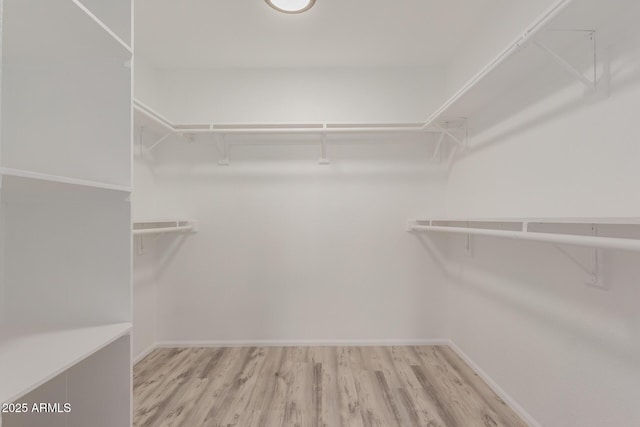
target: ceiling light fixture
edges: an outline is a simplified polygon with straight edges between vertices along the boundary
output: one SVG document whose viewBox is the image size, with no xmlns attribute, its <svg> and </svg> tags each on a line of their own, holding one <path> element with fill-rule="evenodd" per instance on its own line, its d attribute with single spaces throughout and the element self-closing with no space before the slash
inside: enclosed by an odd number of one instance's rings
<svg viewBox="0 0 640 427">
<path fill-rule="evenodd" d="M 291 14 L 296 14 L 304 12 L 310 9 L 314 5 L 316 0 L 265 0 L 272 8 L 280 12 Z"/>
</svg>

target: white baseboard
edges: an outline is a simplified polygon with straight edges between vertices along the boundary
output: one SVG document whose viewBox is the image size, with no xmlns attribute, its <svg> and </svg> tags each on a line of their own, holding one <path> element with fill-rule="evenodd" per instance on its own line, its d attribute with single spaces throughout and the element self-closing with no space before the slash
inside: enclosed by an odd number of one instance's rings
<svg viewBox="0 0 640 427">
<path fill-rule="evenodd" d="M 133 365 L 134 365 L 143 359 L 159 346 L 157 344 L 153 344 L 133 358 Z"/>
<path fill-rule="evenodd" d="M 319 347 L 372 346 L 415 346 L 438 345 L 449 345 L 449 339 L 405 339 L 397 340 L 392 340 L 257 340 L 235 341 L 162 341 L 157 343 L 155 347 L 164 348 L 216 347 L 295 347 L 293 346 L 308 347 L 315 346 Z"/>
<path fill-rule="evenodd" d="M 503 401 L 530 427 L 541 427 L 541 424 L 536 421 L 526 410 L 501 387 L 458 346 L 451 340 L 448 340 L 449 347 L 476 372 Z"/>
</svg>

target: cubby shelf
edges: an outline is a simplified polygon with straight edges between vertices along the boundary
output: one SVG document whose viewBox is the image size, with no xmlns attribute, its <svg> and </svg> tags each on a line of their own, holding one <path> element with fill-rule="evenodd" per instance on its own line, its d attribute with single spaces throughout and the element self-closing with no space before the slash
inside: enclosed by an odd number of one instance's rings
<svg viewBox="0 0 640 427">
<path fill-rule="evenodd" d="M 108 190 L 129 193 L 132 191 L 131 187 L 120 186 L 111 184 L 85 180 L 61 176 L 54 175 L 35 172 L 16 169 L 0 167 L 0 177 L 17 177 L 30 179 L 39 181 L 66 184 L 76 186 Z"/>
<path fill-rule="evenodd" d="M 0 335 L 0 389 L 0 402 L 11 402 L 31 391 L 114 341 L 130 332 L 132 325 L 128 323 L 117 323 L 105 325 L 80 328 L 44 331 L 17 331 L 8 329 Z"/>
</svg>

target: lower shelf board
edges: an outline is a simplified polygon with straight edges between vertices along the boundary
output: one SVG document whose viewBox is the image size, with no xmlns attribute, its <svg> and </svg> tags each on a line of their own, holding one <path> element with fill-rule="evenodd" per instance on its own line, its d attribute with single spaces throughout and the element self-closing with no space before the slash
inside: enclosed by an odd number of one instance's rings
<svg viewBox="0 0 640 427">
<path fill-rule="evenodd" d="M 12 402 L 43 384 L 121 337 L 130 333 L 132 327 L 131 323 L 118 323 L 98 326 L 69 329 L 38 331 L 11 331 L 3 332 L 0 336 L 0 403 L 7 403 Z"/>
</svg>

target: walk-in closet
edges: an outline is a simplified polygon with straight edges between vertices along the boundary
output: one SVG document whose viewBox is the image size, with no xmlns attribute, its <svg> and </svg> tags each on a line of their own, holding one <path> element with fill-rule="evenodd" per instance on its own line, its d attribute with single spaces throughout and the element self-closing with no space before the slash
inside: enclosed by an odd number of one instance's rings
<svg viewBox="0 0 640 427">
<path fill-rule="evenodd" d="M 634 129 L 640 109 L 640 3 L 634 0 L 1 0 L 0 181 L 0 427 L 398 426 L 403 427 L 640 427 L 640 166 L 640 131 Z"/>
</svg>

